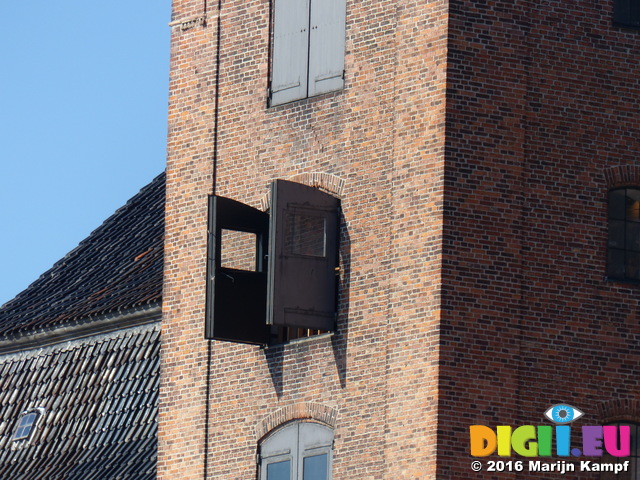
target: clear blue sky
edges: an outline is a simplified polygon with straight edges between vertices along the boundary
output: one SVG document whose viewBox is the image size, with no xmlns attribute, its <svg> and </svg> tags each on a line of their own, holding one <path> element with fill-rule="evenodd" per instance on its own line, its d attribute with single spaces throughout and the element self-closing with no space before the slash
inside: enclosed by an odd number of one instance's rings
<svg viewBox="0 0 640 480">
<path fill-rule="evenodd" d="M 33 2 L 0 1 L 2 59 L 0 78 L 0 305 L 14 297 L 53 265 L 165 168 L 167 120 L 170 0 L 114 0 L 96 3 L 77 0 L 48 1 L 37 0 Z"/>
</svg>

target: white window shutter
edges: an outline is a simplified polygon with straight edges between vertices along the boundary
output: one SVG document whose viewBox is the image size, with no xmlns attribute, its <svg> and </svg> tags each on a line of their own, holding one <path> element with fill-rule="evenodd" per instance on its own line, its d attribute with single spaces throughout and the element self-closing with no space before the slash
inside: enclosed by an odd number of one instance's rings
<svg viewBox="0 0 640 480">
<path fill-rule="evenodd" d="M 308 54 L 309 32 L 309 0 L 276 0 L 274 14 L 274 33 L 271 90 L 271 105 L 277 105 L 307 97 Z"/>
<path fill-rule="evenodd" d="M 309 86 L 308 95 L 312 96 L 341 89 L 344 85 L 345 25 L 346 7 L 345 0 L 312 0 L 311 4 L 310 25 L 309 66 Z"/>
</svg>

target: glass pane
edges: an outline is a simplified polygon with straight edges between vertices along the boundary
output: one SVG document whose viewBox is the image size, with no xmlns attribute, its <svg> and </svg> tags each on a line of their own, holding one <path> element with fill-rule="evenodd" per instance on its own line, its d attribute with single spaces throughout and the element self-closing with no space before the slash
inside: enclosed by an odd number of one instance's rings
<svg viewBox="0 0 640 480">
<path fill-rule="evenodd" d="M 267 465 L 267 480 L 290 480 L 290 475 L 291 463 L 289 459 L 285 461 L 271 463 Z"/>
<path fill-rule="evenodd" d="M 324 454 L 306 457 L 303 459 L 303 480 L 327 480 L 328 476 L 328 454 Z"/>
<path fill-rule="evenodd" d="M 609 235 L 608 246 L 614 248 L 625 249 L 625 242 L 624 244 L 625 237 L 625 222 L 617 220 L 609 220 Z M 631 225 L 631 223 L 628 224 Z"/>
<path fill-rule="evenodd" d="M 256 259 L 257 235 L 253 233 L 223 229 L 221 230 L 221 256 L 220 267 L 248 271 L 256 271 Z"/>
<path fill-rule="evenodd" d="M 298 255 L 321 257 L 325 257 L 325 241 L 326 237 L 325 230 L 325 218 L 317 216 L 296 214 L 287 214 L 285 237 L 285 249 L 287 253 Z"/>
<path fill-rule="evenodd" d="M 612 218 L 621 220 L 625 219 L 625 192 L 624 188 L 619 190 L 613 190 L 609 192 L 609 199 L 608 206 L 609 218 Z"/>
<path fill-rule="evenodd" d="M 624 278 L 625 274 L 625 256 L 623 250 L 609 250 L 608 255 L 608 266 L 607 273 L 609 277 L 614 278 Z"/>
<path fill-rule="evenodd" d="M 36 413 L 31 413 L 22 417 L 19 423 L 19 425 L 14 435 L 13 439 L 16 440 L 28 437 L 36 418 Z"/>
<path fill-rule="evenodd" d="M 626 189 L 626 219 L 630 221 L 640 221 L 640 190 L 631 188 Z"/>
<path fill-rule="evenodd" d="M 30 427 L 34 422 L 36 417 L 36 413 L 30 413 L 21 418 L 20 427 Z"/>
<path fill-rule="evenodd" d="M 640 253 L 634 252 L 627 252 L 626 257 L 626 278 L 637 280 L 640 280 Z"/>
<path fill-rule="evenodd" d="M 640 251 L 640 223 L 632 222 L 627 222 L 626 227 L 626 250 Z"/>
</svg>

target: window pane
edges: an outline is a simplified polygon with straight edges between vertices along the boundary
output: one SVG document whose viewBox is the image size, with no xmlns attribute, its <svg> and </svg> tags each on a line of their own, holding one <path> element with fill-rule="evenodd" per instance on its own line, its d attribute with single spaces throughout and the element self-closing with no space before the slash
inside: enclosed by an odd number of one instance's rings
<svg viewBox="0 0 640 480">
<path fill-rule="evenodd" d="M 271 463 L 267 465 L 267 480 L 290 480 L 290 474 L 291 464 L 290 460 L 282 461 L 281 462 Z"/>
<path fill-rule="evenodd" d="M 619 190 L 613 190 L 609 192 L 609 199 L 608 206 L 609 218 L 624 220 L 625 218 L 625 192 L 624 188 Z"/>
<path fill-rule="evenodd" d="M 634 252 L 627 252 L 626 259 L 626 278 L 636 280 L 640 280 L 640 253 Z"/>
<path fill-rule="evenodd" d="M 632 221 L 640 221 L 640 190 L 636 189 L 626 189 L 626 219 Z"/>
<path fill-rule="evenodd" d="M 256 259 L 257 235 L 253 233 L 223 229 L 221 230 L 221 258 L 220 267 L 249 271 L 256 271 Z"/>
<path fill-rule="evenodd" d="M 36 413 L 30 413 L 24 416 L 23 416 L 20 422 L 20 427 L 30 427 L 34 422 L 36 417 Z"/>
<path fill-rule="evenodd" d="M 327 480 L 328 468 L 328 454 L 322 454 L 303 458 L 303 480 Z"/>
<path fill-rule="evenodd" d="M 609 220 L 609 237 L 608 246 L 614 248 L 625 249 L 625 222 L 617 220 Z"/>
<path fill-rule="evenodd" d="M 31 429 L 36 419 L 36 413 L 29 413 L 21 418 L 19 425 L 14 435 L 13 439 L 17 440 L 28 437 L 31 431 Z"/>
<path fill-rule="evenodd" d="M 614 278 L 624 278 L 625 274 L 625 255 L 623 250 L 609 250 L 608 255 L 608 276 Z"/>
<path fill-rule="evenodd" d="M 326 237 L 325 230 L 325 218 L 317 216 L 296 214 L 287 214 L 285 238 L 285 250 L 289 253 L 296 255 L 323 257 L 325 256 L 325 241 Z"/>
<path fill-rule="evenodd" d="M 640 251 L 640 223 L 632 222 L 627 222 L 626 227 L 626 249 L 634 251 Z"/>
</svg>

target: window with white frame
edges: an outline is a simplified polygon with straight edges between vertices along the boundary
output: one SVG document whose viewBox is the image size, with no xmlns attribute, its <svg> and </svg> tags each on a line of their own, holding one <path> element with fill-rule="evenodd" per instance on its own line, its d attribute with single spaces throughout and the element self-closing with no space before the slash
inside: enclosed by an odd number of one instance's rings
<svg viewBox="0 0 640 480">
<path fill-rule="evenodd" d="M 331 480 L 332 453 L 333 443 L 333 431 L 330 427 L 314 422 L 296 421 L 279 428 L 272 432 L 261 442 L 259 459 L 260 463 L 259 480 Z"/>
<path fill-rule="evenodd" d="M 31 436 L 40 418 L 44 413 L 44 408 L 34 408 L 23 412 L 12 437 L 13 442 L 23 441 L 27 441 Z"/>
<path fill-rule="evenodd" d="M 274 0 L 273 41 L 270 92 L 270 105 L 278 105 L 304 98 L 342 89 L 344 84 L 345 25 L 346 7 L 345 0 Z"/>
</svg>

